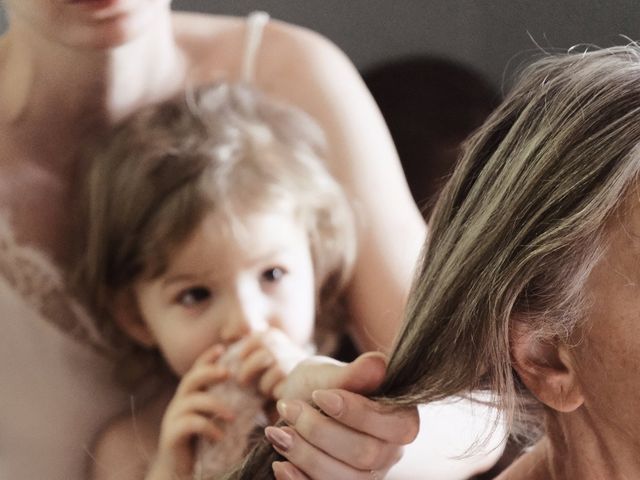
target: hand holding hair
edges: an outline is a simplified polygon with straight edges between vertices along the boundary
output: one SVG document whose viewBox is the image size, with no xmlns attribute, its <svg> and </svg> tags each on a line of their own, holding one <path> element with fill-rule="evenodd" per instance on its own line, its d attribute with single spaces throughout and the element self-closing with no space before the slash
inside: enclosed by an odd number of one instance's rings
<svg viewBox="0 0 640 480">
<path fill-rule="evenodd" d="M 371 480 L 373 471 L 381 478 L 401 457 L 401 445 L 411 442 L 417 434 L 418 422 L 417 411 L 413 408 L 389 413 L 384 407 L 358 394 L 373 393 L 382 382 L 386 368 L 386 358 L 383 354 L 371 352 L 362 355 L 352 363 L 344 365 L 316 365 L 318 374 L 309 379 L 317 389 L 313 391 L 312 398 L 321 411 L 299 400 L 281 400 L 278 404 L 278 410 L 285 421 L 274 427 L 267 427 L 266 435 L 273 445 L 265 440 L 253 450 L 242 466 L 230 475 L 228 479 L 248 478 L 257 479 L 290 478 L 360 478 Z"/>
</svg>

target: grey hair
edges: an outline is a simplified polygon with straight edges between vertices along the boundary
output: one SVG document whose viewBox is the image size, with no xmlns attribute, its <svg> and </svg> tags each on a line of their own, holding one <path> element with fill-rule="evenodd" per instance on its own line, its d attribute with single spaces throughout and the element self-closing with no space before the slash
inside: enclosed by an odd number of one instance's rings
<svg viewBox="0 0 640 480">
<path fill-rule="evenodd" d="M 511 426 L 532 400 L 514 373 L 509 340 L 516 320 L 540 342 L 567 343 L 582 321 L 588 301 L 583 288 L 592 269 L 606 248 L 609 222 L 636 181 L 640 170 L 640 51 L 635 45 L 577 54 L 556 55 L 543 58 L 524 70 L 510 95 L 466 145 L 463 158 L 437 204 L 431 220 L 431 232 L 407 308 L 405 324 L 397 340 L 382 393 L 394 405 L 413 405 L 479 389 L 490 390 Z"/>
</svg>

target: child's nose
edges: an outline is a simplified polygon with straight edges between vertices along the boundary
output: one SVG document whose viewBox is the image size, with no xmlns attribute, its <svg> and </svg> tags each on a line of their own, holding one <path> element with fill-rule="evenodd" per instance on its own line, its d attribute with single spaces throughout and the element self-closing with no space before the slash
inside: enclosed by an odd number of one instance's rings
<svg viewBox="0 0 640 480">
<path fill-rule="evenodd" d="M 223 327 L 221 333 L 222 341 L 226 343 L 230 343 L 238 340 L 252 333 L 264 331 L 268 328 L 268 324 L 264 306 L 260 305 L 260 302 L 256 300 L 245 300 L 237 299 L 229 310 Z"/>
</svg>

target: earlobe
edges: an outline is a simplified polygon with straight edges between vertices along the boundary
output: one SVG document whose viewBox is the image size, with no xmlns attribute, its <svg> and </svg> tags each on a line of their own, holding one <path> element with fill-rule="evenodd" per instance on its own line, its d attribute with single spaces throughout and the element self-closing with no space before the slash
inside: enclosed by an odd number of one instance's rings
<svg viewBox="0 0 640 480">
<path fill-rule="evenodd" d="M 553 409 L 562 412 L 571 412 L 580 407 L 584 401 L 581 387 L 568 345 L 545 342 L 535 337 L 530 329 L 516 321 L 511 334 L 511 353 L 514 368 L 527 388 L 543 403 Z"/>
<path fill-rule="evenodd" d="M 127 335 L 140 345 L 149 348 L 156 345 L 155 339 L 141 315 L 134 295 L 130 289 L 127 289 L 115 295 L 112 313 L 114 319 L 119 328 Z"/>
</svg>

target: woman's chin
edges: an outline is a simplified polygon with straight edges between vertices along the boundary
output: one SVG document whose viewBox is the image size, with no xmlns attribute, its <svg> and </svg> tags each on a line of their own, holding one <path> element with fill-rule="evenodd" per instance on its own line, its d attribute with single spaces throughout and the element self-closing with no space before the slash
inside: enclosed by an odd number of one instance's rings
<svg viewBox="0 0 640 480">
<path fill-rule="evenodd" d="M 142 30 L 128 27 L 127 25 L 105 25 L 97 27 L 93 26 L 80 29 L 62 40 L 67 45 L 74 48 L 89 50 L 110 50 L 130 43 L 143 34 Z"/>
<path fill-rule="evenodd" d="M 120 0 L 69 0 L 68 3 L 76 5 L 81 8 L 85 8 L 88 10 L 102 10 L 112 8 L 122 1 Z"/>
<path fill-rule="evenodd" d="M 126 0 L 73 0 L 73 7 L 82 10 L 76 19 L 80 20 L 66 32 L 62 41 L 69 46 L 89 50 L 100 50 L 116 48 L 133 41 L 154 29 L 154 25 L 163 12 L 169 2 L 156 0 L 154 6 L 136 4 L 128 6 Z"/>
</svg>

